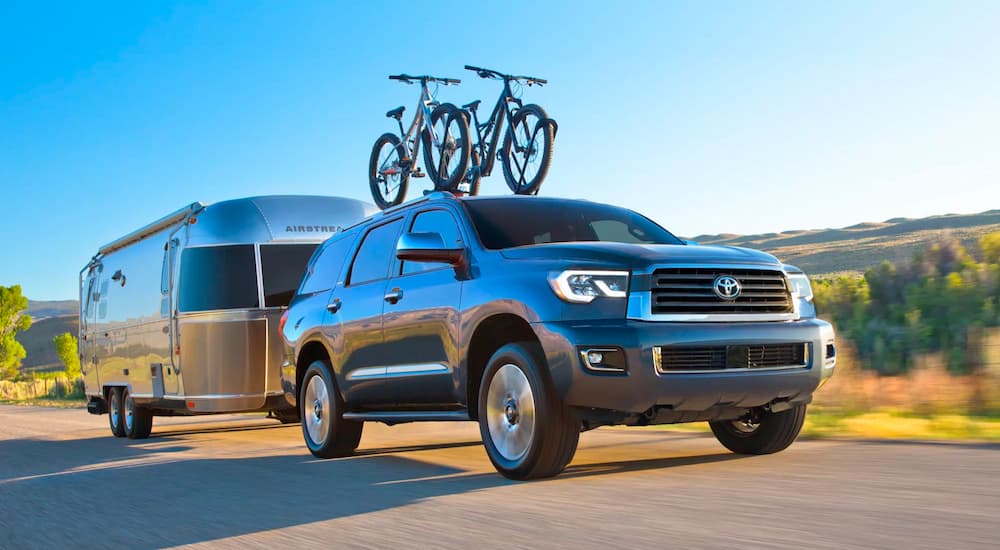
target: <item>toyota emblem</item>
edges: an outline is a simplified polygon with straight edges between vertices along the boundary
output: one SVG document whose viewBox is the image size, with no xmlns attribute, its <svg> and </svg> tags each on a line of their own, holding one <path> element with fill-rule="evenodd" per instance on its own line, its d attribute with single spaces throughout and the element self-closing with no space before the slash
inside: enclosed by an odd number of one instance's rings
<svg viewBox="0 0 1000 550">
<path fill-rule="evenodd" d="M 714 291 L 719 298 L 730 301 L 738 298 L 741 292 L 741 286 L 739 282 L 735 277 L 728 275 L 723 275 L 716 278 L 713 284 Z"/>
</svg>

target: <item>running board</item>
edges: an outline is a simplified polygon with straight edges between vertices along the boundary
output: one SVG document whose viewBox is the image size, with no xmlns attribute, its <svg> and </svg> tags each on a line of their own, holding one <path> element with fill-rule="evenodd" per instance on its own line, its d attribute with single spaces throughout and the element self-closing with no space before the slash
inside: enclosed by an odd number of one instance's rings
<svg viewBox="0 0 1000 550">
<path fill-rule="evenodd" d="M 368 421 L 373 421 L 382 422 L 390 425 L 395 424 L 420 421 L 470 421 L 467 411 L 463 410 L 457 411 L 389 411 L 367 412 L 346 412 L 342 415 L 345 420 Z"/>
</svg>

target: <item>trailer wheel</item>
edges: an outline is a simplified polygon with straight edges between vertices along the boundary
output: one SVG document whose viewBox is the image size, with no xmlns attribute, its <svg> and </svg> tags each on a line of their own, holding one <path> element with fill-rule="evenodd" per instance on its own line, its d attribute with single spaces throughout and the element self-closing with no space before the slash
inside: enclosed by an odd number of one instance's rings
<svg viewBox="0 0 1000 550">
<path fill-rule="evenodd" d="M 108 413 L 110 429 L 114 437 L 125 437 L 125 431 L 123 419 L 122 396 L 122 388 L 118 387 L 112 387 L 108 389 Z"/>
<path fill-rule="evenodd" d="M 344 403 L 337 389 L 332 369 L 327 361 L 317 360 L 310 364 L 304 375 L 299 403 L 304 439 L 311 453 L 318 458 L 330 458 L 348 456 L 358 447 L 362 434 L 363 422 L 347 420 L 343 419 Z"/>
<path fill-rule="evenodd" d="M 148 438 L 151 432 L 153 417 L 152 413 L 148 408 L 136 405 L 129 390 L 125 389 L 123 393 L 122 403 L 123 413 L 121 416 L 124 429 L 124 435 L 131 439 L 143 439 Z"/>
</svg>

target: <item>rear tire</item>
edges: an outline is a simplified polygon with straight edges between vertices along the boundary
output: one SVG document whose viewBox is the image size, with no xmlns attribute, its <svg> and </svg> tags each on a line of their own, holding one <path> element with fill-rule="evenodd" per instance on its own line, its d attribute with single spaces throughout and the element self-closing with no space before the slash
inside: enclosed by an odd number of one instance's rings
<svg viewBox="0 0 1000 550">
<path fill-rule="evenodd" d="M 511 479 L 522 480 L 550 477 L 559 474 L 572 459 L 579 441 L 580 423 L 573 411 L 556 395 L 548 376 L 541 347 L 535 342 L 522 342 L 503 346 L 490 359 L 480 386 L 479 403 L 479 421 L 481 434 L 488 456 L 499 473 Z"/>
<path fill-rule="evenodd" d="M 801 430 L 806 414 L 806 405 L 800 405 L 788 410 L 776 413 L 759 410 L 754 418 L 709 422 L 712 432 L 723 446 L 735 453 L 756 455 L 776 453 L 785 449 L 794 442 Z"/>
<path fill-rule="evenodd" d="M 343 419 L 344 404 L 335 383 L 332 369 L 326 360 L 318 360 L 309 365 L 303 378 L 301 394 L 299 398 L 299 412 L 302 419 L 303 436 L 310 451 L 317 458 L 330 458 L 350 456 L 359 445 L 362 433 L 363 422 L 347 420 Z"/>
<path fill-rule="evenodd" d="M 113 387 L 108 389 L 108 405 L 109 427 L 114 437 L 124 437 L 125 433 L 123 417 L 122 394 L 122 388 L 118 387 Z"/>
<path fill-rule="evenodd" d="M 436 190 L 455 191 L 463 180 L 469 165 L 471 150 L 470 132 L 466 116 L 452 104 L 444 103 L 435 108 L 431 115 L 430 122 L 442 143 L 443 152 L 434 146 L 426 129 L 422 133 L 424 144 L 423 153 L 426 172 L 434 184 Z M 440 170 L 443 157 L 444 169 Z"/>
<path fill-rule="evenodd" d="M 537 193 L 548 172 L 551 161 L 554 133 L 552 125 L 547 122 L 548 116 L 539 105 L 529 104 L 519 109 L 512 119 L 505 135 L 501 156 L 504 177 L 509 188 L 516 194 L 529 195 Z"/>
<path fill-rule="evenodd" d="M 412 163 L 412 159 L 408 165 L 402 160 L 406 158 L 406 152 L 401 143 L 400 138 L 393 134 L 385 133 L 376 140 L 371 153 L 369 167 L 369 180 L 372 197 L 379 208 L 384 209 L 400 204 L 405 200 Z"/>
<path fill-rule="evenodd" d="M 135 404 L 133 399 L 129 390 L 125 389 L 122 395 L 122 400 L 123 412 L 122 419 L 124 430 L 124 435 L 130 439 L 144 439 L 150 437 L 153 421 L 153 417 L 152 413 L 148 408 L 141 406 Z"/>
</svg>

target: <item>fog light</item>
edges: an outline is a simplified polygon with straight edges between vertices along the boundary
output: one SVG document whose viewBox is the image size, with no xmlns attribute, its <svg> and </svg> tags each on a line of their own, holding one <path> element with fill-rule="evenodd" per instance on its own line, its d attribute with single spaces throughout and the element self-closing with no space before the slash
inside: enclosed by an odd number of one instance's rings
<svg viewBox="0 0 1000 550">
<path fill-rule="evenodd" d="M 627 372 L 626 360 L 624 352 L 621 348 L 601 347 L 603 348 L 579 348 L 579 355 L 581 363 L 585 370 L 595 373 L 608 374 L 623 374 Z"/>
</svg>

